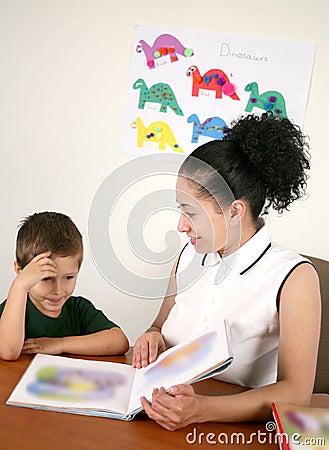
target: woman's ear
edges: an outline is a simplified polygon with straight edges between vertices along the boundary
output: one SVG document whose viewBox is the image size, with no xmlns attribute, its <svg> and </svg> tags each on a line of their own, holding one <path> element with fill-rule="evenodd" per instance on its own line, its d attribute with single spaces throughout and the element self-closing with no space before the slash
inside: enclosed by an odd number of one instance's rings
<svg viewBox="0 0 329 450">
<path fill-rule="evenodd" d="M 16 260 L 14 262 L 14 269 L 16 274 L 18 275 L 22 269 L 21 268 Z"/>
<path fill-rule="evenodd" d="M 245 214 L 246 210 L 246 206 L 244 202 L 240 200 L 236 200 L 231 204 L 230 211 L 230 220 L 233 225 L 238 225 Z"/>
</svg>

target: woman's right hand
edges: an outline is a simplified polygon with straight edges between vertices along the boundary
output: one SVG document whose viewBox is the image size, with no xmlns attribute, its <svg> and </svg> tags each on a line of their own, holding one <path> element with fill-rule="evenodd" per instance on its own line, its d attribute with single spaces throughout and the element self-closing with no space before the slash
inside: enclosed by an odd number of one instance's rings
<svg viewBox="0 0 329 450">
<path fill-rule="evenodd" d="M 155 361 L 159 355 L 165 350 L 165 344 L 164 339 L 160 331 L 148 331 L 140 336 L 135 343 L 133 350 L 132 362 L 132 366 L 136 368 L 140 368 L 145 367 L 149 364 Z"/>
</svg>

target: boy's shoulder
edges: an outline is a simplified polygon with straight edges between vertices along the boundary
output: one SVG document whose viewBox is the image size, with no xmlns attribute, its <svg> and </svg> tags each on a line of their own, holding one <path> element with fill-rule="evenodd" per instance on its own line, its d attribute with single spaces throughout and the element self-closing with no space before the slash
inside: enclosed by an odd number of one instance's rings
<svg viewBox="0 0 329 450">
<path fill-rule="evenodd" d="M 96 309 L 93 303 L 88 299 L 82 296 L 71 296 L 65 303 L 63 307 L 64 310 L 64 308 L 68 310 L 87 309 Z"/>
<path fill-rule="evenodd" d="M 65 304 L 84 304 L 93 305 L 91 301 L 88 299 L 82 296 L 78 295 L 79 296 L 70 296 L 66 302 Z"/>
</svg>

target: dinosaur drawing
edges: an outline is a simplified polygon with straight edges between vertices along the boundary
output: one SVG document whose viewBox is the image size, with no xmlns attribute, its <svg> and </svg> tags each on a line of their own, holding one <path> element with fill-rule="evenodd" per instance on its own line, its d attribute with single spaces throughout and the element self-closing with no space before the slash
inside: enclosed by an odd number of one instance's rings
<svg viewBox="0 0 329 450">
<path fill-rule="evenodd" d="M 176 141 L 172 131 L 170 127 L 167 123 L 161 121 L 151 122 L 146 128 L 141 118 L 137 118 L 133 125 L 137 127 L 138 131 L 137 142 L 137 147 L 143 147 L 144 141 L 153 142 L 159 143 L 159 150 L 165 150 L 167 144 L 176 152 L 184 153 L 183 149 L 178 145 Z"/>
<path fill-rule="evenodd" d="M 152 69 L 156 67 L 155 60 L 160 58 L 166 55 L 170 55 L 170 61 L 173 62 L 178 61 L 178 54 L 187 57 L 191 57 L 193 54 L 193 49 L 184 47 L 180 41 L 174 36 L 169 34 L 162 34 L 157 37 L 154 42 L 152 46 L 148 45 L 143 39 L 139 41 L 136 47 L 136 51 L 139 53 L 144 52 L 146 59 L 148 68 Z"/>
<path fill-rule="evenodd" d="M 140 89 L 140 92 L 138 108 L 144 110 L 146 102 L 150 102 L 157 103 L 161 104 L 160 112 L 166 113 L 168 105 L 177 115 L 183 115 L 183 113 L 177 102 L 176 98 L 171 88 L 168 84 L 162 83 L 157 83 L 152 86 L 148 89 L 144 80 L 140 78 L 133 85 L 133 89 Z"/>
<path fill-rule="evenodd" d="M 238 96 L 235 91 L 235 86 L 230 82 L 228 77 L 222 70 L 218 69 L 212 69 L 208 71 L 201 77 L 199 70 L 197 66 L 190 66 L 185 74 L 189 77 L 192 76 L 193 80 L 192 89 L 192 96 L 199 96 L 199 89 L 212 90 L 216 91 L 216 98 L 222 98 L 222 93 L 227 96 L 234 100 L 240 100 Z"/>
<path fill-rule="evenodd" d="M 199 138 L 201 135 L 210 137 L 214 139 L 219 140 L 223 138 L 227 125 L 224 120 L 218 117 L 207 118 L 202 124 L 196 114 L 193 114 L 188 117 L 187 122 L 189 123 L 193 123 L 192 139 L 191 140 L 192 143 L 197 143 Z"/>
<path fill-rule="evenodd" d="M 279 117 L 285 118 L 287 117 L 285 101 L 283 95 L 276 91 L 267 91 L 259 95 L 258 85 L 255 81 L 250 83 L 245 86 L 245 92 L 250 92 L 250 96 L 247 104 L 245 108 L 245 112 L 251 112 L 255 106 L 266 111 L 272 111 L 275 115 Z"/>
</svg>

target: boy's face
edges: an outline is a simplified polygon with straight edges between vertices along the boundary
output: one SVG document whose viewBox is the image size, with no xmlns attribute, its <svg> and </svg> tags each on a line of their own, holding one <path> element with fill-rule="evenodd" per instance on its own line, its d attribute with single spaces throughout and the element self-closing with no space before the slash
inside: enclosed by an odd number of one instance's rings
<svg viewBox="0 0 329 450">
<path fill-rule="evenodd" d="M 80 259 L 78 255 L 73 256 L 61 257 L 60 256 L 52 258 L 56 265 L 57 275 L 52 277 L 45 278 L 35 285 L 29 292 L 30 299 L 36 307 L 38 309 L 45 315 L 52 317 L 58 317 L 60 314 L 63 306 L 67 300 L 72 294 L 75 288 L 80 265 Z"/>
</svg>

